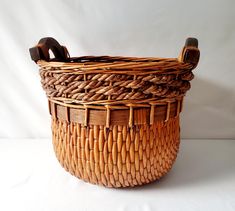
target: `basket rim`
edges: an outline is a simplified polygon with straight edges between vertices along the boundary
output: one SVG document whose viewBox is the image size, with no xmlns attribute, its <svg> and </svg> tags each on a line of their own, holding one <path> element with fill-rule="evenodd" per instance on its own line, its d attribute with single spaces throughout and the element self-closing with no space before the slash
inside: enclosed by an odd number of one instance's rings
<svg viewBox="0 0 235 211">
<path fill-rule="evenodd" d="M 72 57 L 67 60 L 63 62 L 54 60 L 53 59 L 49 61 L 41 60 L 37 61 L 37 64 L 42 68 L 46 68 L 52 70 L 65 70 L 69 71 L 70 70 L 77 73 L 81 72 L 86 71 L 86 73 L 91 73 L 95 71 L 109 72 L 114 71 L 114 73 L 127 74 L 131 74 L 135 73 L 140 74 L 145 74 L 168 72 L 179 72 L 191 70 L 194 68 L 192 64 L 179 61 L 177 58 L 171 58 L 149 57 L 127 57 L 105 56 L 82 56 L 80 57 Z"/>
<path fill-rule="evenodd" d="M 130 68 L 144 68 L 161 64 L 160 66 L 163 68 L 169 65 L 164 63 L 173 63 L 175 67 L 181 68 L 179 64 L 184 65 L 190 65 L 191 69 L 195 68 L 197 66 L 200 56 L 200 52 L 198 48 L 198 40 L 191 37 L 187 38 L 184 46 L 178 58 L 169 58 L 147 57 L 111 56 L 93 56 L 71 57 L 66 47 L 59 44 L 54 38 L 50 37 L 46 37 L 39 40 L 38 44 L 34 47 L 29 49 L 31 57 L 31 59 L 37 63 L 41 60 L 52 62 L 58 62 L 58 64 L 63 65 L 67 64 L 74 66 L 78 66 L 77 65 L 82 63 L 83 65 L 86 63 L 92 62 L 92 64 L 85 65 L 92 69 L 92 65 L 97 66 L 97 60 L 100 62 L 104 62 L 100 64 L 105 68 L 110 68 L 110 63 L 115 67 L 125 64 L 124 66 Z M 51 59 L 50 53 L 51 51 L 56 59 Z M 151 64 L 155 62 L 157 64 Z"/>
</svg>

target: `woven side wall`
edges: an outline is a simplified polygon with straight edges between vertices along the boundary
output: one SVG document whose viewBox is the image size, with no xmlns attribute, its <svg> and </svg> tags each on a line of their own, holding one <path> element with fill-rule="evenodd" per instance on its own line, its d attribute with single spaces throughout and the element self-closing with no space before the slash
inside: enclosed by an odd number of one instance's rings
<svg viewBox="0 0 235 211">
<path fill-rule="evenodd" d="M 55 153 L 61 165 L 68 171 L 75 176 L 88 182 L 109 187 L 125 187 L 145 184 L 158 179 L 167 173 L 171 168 L 176 158 L 179 147 L 180 140 L 179 129 L 179 117 L 171 118 L 167 122 L 161 121 L 156 122 L 152 125 L 136 125 L 129 129 L 129 126 L 111 126 L 108 130 L 104 126 L 92 125 L 85 127 L 80 124 L 52 118 L 52 122 L 53 144 Z"/>
</svg>

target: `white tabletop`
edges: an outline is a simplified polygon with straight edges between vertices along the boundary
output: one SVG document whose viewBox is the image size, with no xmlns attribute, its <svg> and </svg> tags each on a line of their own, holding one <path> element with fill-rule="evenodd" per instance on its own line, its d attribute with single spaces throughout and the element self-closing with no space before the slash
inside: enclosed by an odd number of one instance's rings
<svg viewBox="0 0 235 211">
<path fill-rule="evenodd" d="M 159 181 L 141 187 L 125 189 L 110 189 L 85 183 L 72 176 L 63 169 L 57 161 L 54 154 L 51 141 L 47 139 L 41 140 L 30 139 L 24 140 L 1 139 L 0 144 L 0 210 L 5 211 L 9 210 L 36 211 L 48 210 L 53 211 L 60 211 L 64 210 L 69 211 L 77 210 L 82 211 L 98 210 L 107 211 L 125 211 L 134 210 L 138 211 L 165 210 L 235 210 L 235 140 L 182 140 L 179 154 L 176 162 L 169 174 Z"/>
</svg>

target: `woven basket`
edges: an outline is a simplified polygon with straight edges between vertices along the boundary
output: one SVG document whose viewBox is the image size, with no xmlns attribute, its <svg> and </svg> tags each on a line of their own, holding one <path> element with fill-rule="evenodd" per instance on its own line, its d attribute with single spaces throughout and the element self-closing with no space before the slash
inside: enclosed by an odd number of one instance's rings
<svg viewBox="0 0 235 211">
<path fill-rule="evenodd" d="M 192 70 L 196 67 L 199 60 L 198 40 L 194 38 L 188 38 L 184 47 L 178 59 L 158 58 L 115 57 L 103 56 L 89 56 L 70 58 L 67 49 L 52 38 L 44 38 L 39 41 L 38 45 L 30 49 L 31 58 L 39 65 L 42 86 L 46 93 L 49 101 L 49 109 L 52 119 L 53 146 L 57 158 L 62 166 L 73 175 L 88 182 L 109 187 L 126 187 L 146 184 L 160 178 L 170 170 L 176 158 L 180 141 L 179 114 L 182 109 L 182 101 L 186 91 L 190 89 L 190 82 L 193 78 Z M 50 59 L 50 49 L 56 58 Z"/>
</svg>

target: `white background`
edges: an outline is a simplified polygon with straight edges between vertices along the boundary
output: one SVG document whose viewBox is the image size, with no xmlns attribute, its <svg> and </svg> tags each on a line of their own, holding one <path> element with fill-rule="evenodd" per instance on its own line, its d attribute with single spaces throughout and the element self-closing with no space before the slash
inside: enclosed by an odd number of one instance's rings
<svg viewBox="0 0 235 211">
<path fill-rule="evenodd" d="M 235 170 L 234 165 L 235 141 L 227 140 L 183 140 L 181 144 L 180 152 L 172 170 L 164 177 L 160 180 L 150 184 L 134 188 L 116 189 L 105 188 L 86 183 L 70 175 L 62 169 L 53 153 L 52 147 L 48 139 L 42 140 L 29 139 L 23 140 L 11 140 L 11 145 L 8 139 L 0 141 L 0 165 L 1 169 L 0 182 L 0 210 L 3 211 L 235 211 Z"/>
<path fill-rule="evenodd" d="M 225 139 L 235 139 L 235 0 L 72 0 L 0 0 L 0 210 L 45 211 L 105 210 L 132 211 L 180 210 L 218 210 L 235 211 L 235 141 Z M 32 47 L 43 37 L 51 36 L 57 39 L 61 44 L 66 45 L 72 56 L 89 55 L 105 55 L 177 57 L 187 37 L 198 37 L 201 54 L 201 59 L 197 68 L 194 72 L 196 76 L 192 83 L 192 87 L 184 101 L 184 108 L 181 117 L 181 134 L 183 138 L 198 139 L 196 140 L 182 140 L 179 155 L 173 168 L 166 177 L 152 184 L 132 189 L 109 189 L 87 184 L 66 173 L 60 166 L 54 155 L 51 142 L 50 119 L 47 106 L 47 99 L 41 87 L 38 67 L 30 59 L 28 48 Z"/>
<path fill-rule="evenodd" d="M 0 138 L 35 138 L 50 137 L 50 123 L 45 95 L 41 88 L 38 68 L 30 59 L 28 48 L 34 46 L 41 37 L 51 36 L 57 39 L 61 44 L 66 45 L 72 56 L 87 55 L 111 55 L 177 57 L 184 44 L 185 38 L 192 36 L 198 38 L 201 52 L 201 59 L 198 67 L 194 72 L 196 77 L 192 83 L 192 89 L 188 92 L 184 105 L 184 111 L 182 115 L 182 138 L 235 138 L 235 0 L 181 0 L 177 1 L 161 0 L 67 0 L 42 0 L 38 1 L 28 0 L 15 1 L 11 0 L 0 0 L 0 6 Z"/>
</svg>

